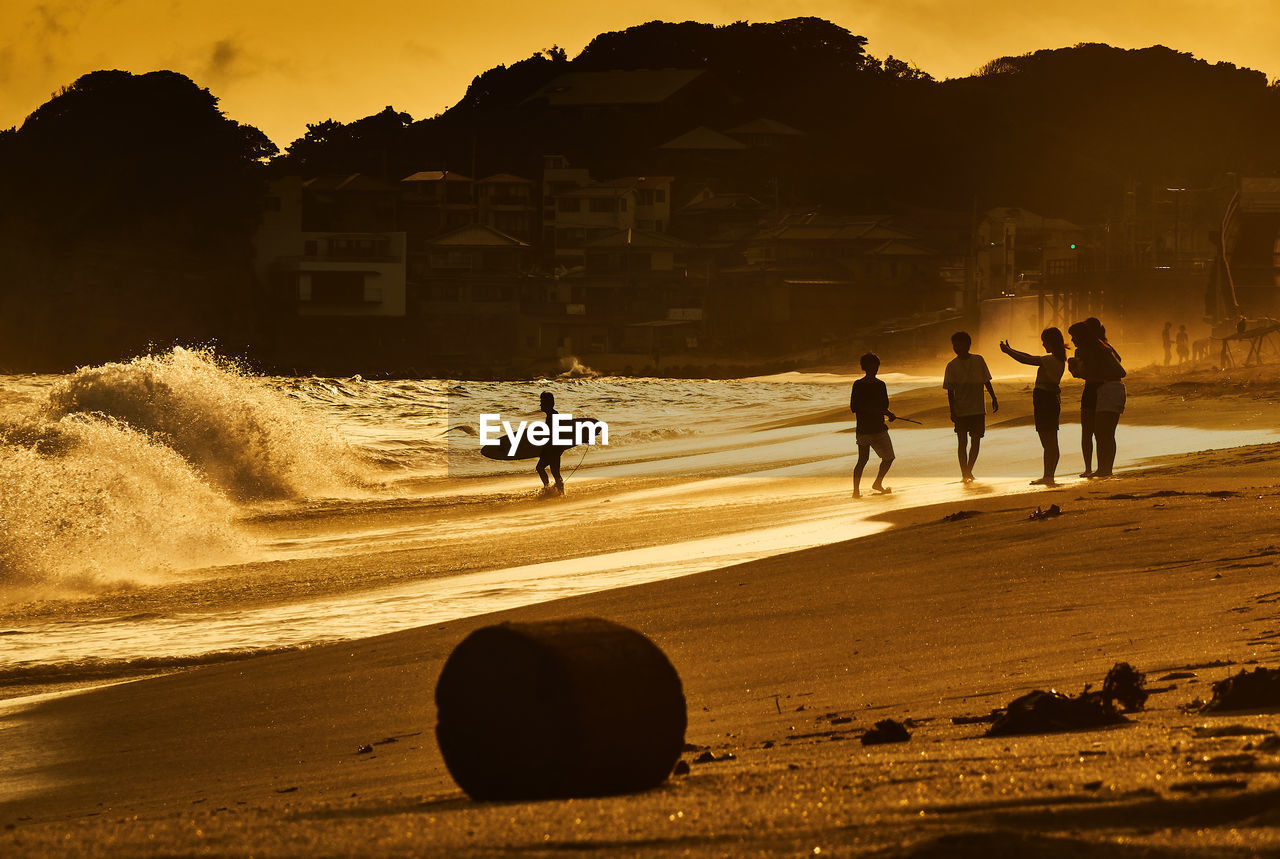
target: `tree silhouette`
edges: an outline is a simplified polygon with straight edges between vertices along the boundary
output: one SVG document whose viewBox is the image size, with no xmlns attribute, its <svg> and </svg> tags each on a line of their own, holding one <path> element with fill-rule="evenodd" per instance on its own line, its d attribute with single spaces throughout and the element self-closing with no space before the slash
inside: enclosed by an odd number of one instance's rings
<svg viewBox="0 0 1280 859">
<path fill-rule="evenodd" d="M 85 74 L 31 114 L 21 127 L 0 138 L 0 251 L 7 277 L 0 281 L 0 348 L 38 362 L 59 364 L 101 357 L 122 357 L 151 343 L 247 335 L 254 307 L 250 279 L 251 236 L 256 222 L 265 161 L 277 149 L 260 131 L 225 118 L 212 94 L 178 73 L 164 71 L 138 75 L 112 70 Z"/>
</svg>

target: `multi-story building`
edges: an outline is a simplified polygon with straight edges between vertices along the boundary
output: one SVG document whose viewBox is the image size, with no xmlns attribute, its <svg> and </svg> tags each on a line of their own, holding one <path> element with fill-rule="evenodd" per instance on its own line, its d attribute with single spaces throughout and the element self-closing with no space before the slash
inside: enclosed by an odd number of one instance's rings
<svg viewBox="0 0 1280 859">
<path fill-rule="evenodd" d="M 555 155 L 545 155 L 543 159 L 543 171 L 541 193 L 541 224 L 542 228 L 541 243 L 548 252 L 555 247 L 555 233 L 557 208 L 556 201 L 560 195 L 574 191 L 591 183 L 590 173 L 588 169 L 571 167 L 565 156 Z"/>
<path fill-rule="evenodd" d="M 663 233 L 669 229 L 671 222 L 671 193 L 673 177 L 665 176 L 649 176 L 645 177 L 627 177 L 599 183 L 597 187 L 610 187 L 635 190 L 634 220 L 636 229 L 641 231 Z"/>
<path fill-rule="evenodd" d="M 404 316 L 406 307 L 406 234 L 395 229 L 396 189 L 357 173 L 342 177 L 321 177 L 304 181 L 292 176 L 273 182 L 264 201 L 264 210 L 257 236 L 257 266 L 259 277 L 277 300 L 297 316 Z"/>
<path fill-rule="evenodd" d="M 1050 279 L 1091 270 L 1095 262 L 1091 235 L 1088 229 L 1063 219 L 1046 217 L 1016 207 L 999 207 L 990 210 L 979 220 L 976 231 L 975 276 L 980 298 L 987 299 L 1031 294 Z"/>
<path fill-rule="evenodd" d="M 719 271 L 707 308 L 716 336 L 723 340 L 748 338 L 759 344 L 794 348 L 875 328 L 886 320 L 947 307 L 952 297 L 950 288 L 938 275 L 938 254 L 912 234 L 890 225 L 885 217 L 804 213 L 784 217 L 778 224 L 760 232 L 745 245 L 743 264 Z"/>
<path fill-rule="evenodd" d="M 417 252 L 424 247 L 425 241 L 439 234 L 478 222 L 478 214 L 475 201 L 473 180 L 463 174 L 447 170 L 417 172 L 400 181 L 400 225 L 410 236 L 410 249 Z"/>
<path fill-rule="evenodd" d="M 558 263 L 568 266 L 581 265 L 584 255 L 583 248 L 593 240 L 621 231 L 636 228 L 637 189 L 633 187 L 606 185 L 588 185 L 558 195 L 555 199 L 554 254 Z"/>
<path fill-rule="evenodd" d="M 539 238 L 539 212 L 534 199 L 534 183 L 530 180 L 509 174 L 495 174 L 475 182 L 478 222 L 527 243 L 532 243 Z"/>
</svg>

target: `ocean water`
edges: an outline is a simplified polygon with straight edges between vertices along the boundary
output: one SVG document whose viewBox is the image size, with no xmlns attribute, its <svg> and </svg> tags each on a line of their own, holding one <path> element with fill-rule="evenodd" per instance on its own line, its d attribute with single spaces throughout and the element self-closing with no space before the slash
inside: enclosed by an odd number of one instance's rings
<svg viewBox="0 0 1280 859">
<path fill-rule="evenodd" d="M 575 594 L 696 572 L 780 552 L 866 535 L 886 526 L 875 515 L 898 506 L 962 499 L 981 492 L 1021 492 L 1038 467 L 1039 445 L 1029 427 L 993 429 L 984 444 L 983 483 L 966 489 L 955 479 L 954 436 L 944 426 L 895 432 L 894 495 L 850 503 L 853 442 L 847 421 L 821 423 L 815 417 L 847 407 L 847 378 L 797 375 L 742 381 L 582 378 L 515 383 L 255 377 L 207 353 L 180 349 L 62 376 L 0 376 L 0 697 L 116 679 L 384 632 Z M 541 499 L 532 462 L 499 463 L 479 457 L 479 415 L 492 412 L 512 421 L 537 417 L 538 396 L 549 389 L 561 410 L 608 421 L 610 446 L 573 448 L 562 461 L 570 492 L 564 499 Z M 1272 440 L 1269 431 L 1124 427 L 1121 446 L 1148 456 Z M 937 379 L 887 375 L 892 394 L 939 384 Z M 1071 430 L 1064 427 L 1064 472 L 1069 465 Z"/>
</svg>

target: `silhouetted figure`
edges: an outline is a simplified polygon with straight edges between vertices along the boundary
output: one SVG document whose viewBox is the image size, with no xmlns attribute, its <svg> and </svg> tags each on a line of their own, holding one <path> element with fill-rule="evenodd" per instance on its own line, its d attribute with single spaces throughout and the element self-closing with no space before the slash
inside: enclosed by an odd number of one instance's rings
<svg viewBox="0 0 1280 859">
<path fill-rule="evenodd" d="M 1126 374 L 1118 354 L 1105 338 L 1105 330 L 1098 319 L 1091 317 L 1068 328 L 1076 353 L 1067 363 L 1072 375 L 1085 381 L 1081 399 L 1081 442 L 1085 469 L 1081 477 L 1108 477 L 1112 475 L 1116 451 L 1115 434 L 1120 415 L 1124 409 L 1126 394 L 1122 380 Z M 1097 447 L 1097 470 L 1092 469 L 1095 439 Z"/>
<path fill-rule="evenodd" d="M 1185 325 L 1180 325 L 1179 330 L 1176 336 L 1176 348 L 1179 366 L 1189 360 L 1190 350 L 1190 344 L 1189 335 L 1186 329 Z"/>
<path fill-rule="evenodd" d="M 544 488 L 544 492 L 551 491 L 558 495 L 564 495 L 564 484 L 560 471 L 560 463 L 564 449 L 548 442 L 537 462 L 536 469 Z M 540 396 L 540 410 L 544 412 L 546 422 L 549 427 L 553 427 L 553 417 L 557 413 L 553 394 L 544 390 Z M 554 480 L 554 489 L 549 488 L 548 468 Z"/>
<path fill-rule="evenodd" d="M 871 451 L 875 452 L 880 459 L 879 470 L 871 488 L 880 494 L 892 491 L 883 485 L 883 481 L 895 457 L 893 446 L 885 420 L 894 421 L 897 417 L 889 410 L 887 388 L 884 382 L 876 377 L 881 361 L 874 353 L 865 353 L 860 360 L 860 365 L 866 375 L 853 383 L 851 394 L 850 409 L 857 417 L 856 438 L 858 457 L 855 467 L 853 497 L 861 497 L 860 482 Z"/>
<path fill-rule="evenodd" d="M 1237 320 L 1236 329 L 1236 334 L 1243 335 L 1247 331 L 1248 323 L 1245 316 L 1241 315 Z"/>
<path fill-rule="evenodd" d="M 950 413 L 957 436 L 958 446 L 957 451 L 963 482 L 968 483 L 974 480 L 973 469 L 979 454 L 980 440 L 985 436 L 985 406 L 983 388 L 990 394 L 993 415 L 998 411 L 998 402 L 991 383 L 991 376 L 982 356 L 970 353 L 972 340 L 968 332 L 960 331 L 952 335 L 951 340 L 956 357 L 946 365 L 943 386 L 947 391 Z"/>
<path fill-rule="evenodd" d="M 1007 340 L 1001 342 L 1000 349 L 1019 363 L 1039 367 L 1032 393 L 1034 424 L 1041 441 L 1043 450 L 1043 474 L 1041 478 L 1031 481 L 1032 485 L 1056 486 L 1055 475 L 1060 456 L 1058 437 L 1061 410 L 1060 381 L 1065 370 L 1067 357 L 1063 335 L 1057 327 L 1044 329 L 1041 335 L 1042 344 L 1047 354 L 1040 356 L 1035 356 L 1013 349 Z"/>
<path fill-rule="evenodd" d="M 1162 331 L 1162 344 L 1164 355 L 1164 365 L 1167 366 L 1171 363 L 1173 342 L 1172 329 L 1172 322 L 1166 322 Z"/>
</svg>

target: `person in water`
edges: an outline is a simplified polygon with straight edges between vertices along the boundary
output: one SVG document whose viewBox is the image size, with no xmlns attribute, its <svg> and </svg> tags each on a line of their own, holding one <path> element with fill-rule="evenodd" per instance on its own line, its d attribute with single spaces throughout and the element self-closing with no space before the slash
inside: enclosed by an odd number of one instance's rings
<svg viewBox="0 0 1280 859">
<path fill-rule="evenodd" d="M 1039 367 L 1032 393 L 1034 424 L 1041 441 L 1043 450 L 1043 475 L 1038 479 L 1031 481 L 1032 485 L 1056 486 L 1055 475 L 1060 456 L 1058 437 L 1061 410 L 1060 381 L 1065 369 L 1067 358 L 1063 333 L 1056 326 L 1044 330 L 1040 336 L 1046 355 L 1035 356 L 1013 349 L 1007 340 L 1001 342 L 1000 347 L 1003 352 L 1022 364 Z"/>
<path fill-rule="evenodd" d="M 979 454 L 980 442 L 985 434 L 985 404 L 983 396 L 984 387 L 990 395 L 993 415 L 998 411 L 998 402 L 991 383 L 991 375 L 982 356 L 970 353 L 972 338 L 965 330 L 952 334 L 951 341 L 956 357 L 946 365 L 943 386 L 947 392 L 950 412 L 958 442 L 958 457 L 963 482 L 969 483 L 974 480 L 973 470 Z"/>
<path fill-rule="evenodd" d="M 544 446 L 535 468 L 542 482 L 544 493 L 553 494 L 564 496 L 564 482 L 561 475 L 560 468 L 561 459 L 564 449 L 549 442 Z M 553 417 L 557 413 L 553 394 L 547 391 L 543 391 L 540 396 L 540 410 L 544 413 L 546 422 L 549 428 L 553 426 Z M 548 477 L 548 469 L 554 481 L 554 488 L 551 487 Z"/>
<path fill-rule="evenodd" d="M 1067 363 L 1072 376 L 1083 379 L 1085 383 L 1081 398 L 1081 442 L 1085 469 L 1081 476 L 1099 478 L 1112 476 L 1116 450 L 1116 429 L 1125 405 L 1126 395 L 1123 379 L 1126 374 L 1117 351 L 1106 340 L 1105 329 L 1097 318 L 1092 317 L 1072 325 L 1067 331 L 1077 352 Z M 1097 470 L 1092 469 L 1095 439 L 1097 448 Z"/>
<path fill-rule="evenodd" d="M 853 481 L 853 498 L 861 497 L 860 482 L 871 451 L 875 451 L 880 460 L 878 473 L 871 488 L 882 495 L 892 491 L 882 484 L 895 458 L 894 450 L 885 420 L 894 421 L 897 417 L 889 410 L 887 388 L 884 382 L 876 377 L 881 361 L 874 353 L 865 353 L 860 360 L 860 365 L 866 375 L 852 384 L 850 409 L 857 419 L 855 440 L 858 448 L 858 457 L 855 467 Z"/>
</svg>

